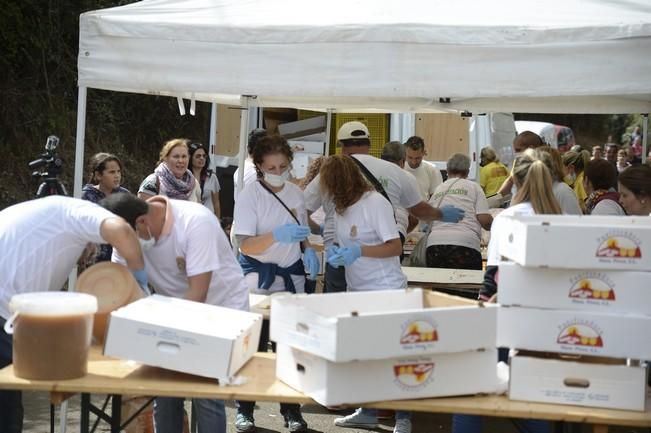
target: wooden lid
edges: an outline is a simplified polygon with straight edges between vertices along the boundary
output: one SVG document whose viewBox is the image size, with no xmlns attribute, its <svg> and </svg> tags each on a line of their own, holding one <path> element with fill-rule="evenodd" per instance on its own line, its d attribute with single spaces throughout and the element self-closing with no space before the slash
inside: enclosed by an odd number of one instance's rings
<svg viewBox="0 0 651 433">
<path fill-rule="evenodd" d="M 91 294 L 97 297 L 98 307 L 98 313 L 103 313 L 113 311 L 141 297 L 141 289 L 129 270 L 124 266 L 119 264 L 108 262 L 100 262 L 86 269 L 79 277 L 77 283 L 77 291 L 79 292 Z"/>
</svg>

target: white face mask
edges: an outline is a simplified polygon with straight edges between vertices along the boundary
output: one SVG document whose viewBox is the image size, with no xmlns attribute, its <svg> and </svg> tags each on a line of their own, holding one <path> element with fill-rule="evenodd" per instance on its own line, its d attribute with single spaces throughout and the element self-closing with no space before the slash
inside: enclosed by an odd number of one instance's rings
<svg viewBox="0 0 651 433">
<path fill-rule="evenodd" d="M 290 170 L 288 169 L 282 173 L 283 174 L 278 175 L 270 173 L 264 173 L 264 180 L 270 185 L 274 187 L 279 187 L 283 186 L 285 182 L 289 179 L 290 175 Z"/>
<path fill-rule="evenodd" d="M 148 226 L 147 225 L 147 229 L 149 234 L 149 239 L 143 239 L 138 236 L 138 238 L 142 252 L 149 250 L 155 246 L 156 241 L 154 237 L 152 235 L 150 230 Z"/>
</svg>

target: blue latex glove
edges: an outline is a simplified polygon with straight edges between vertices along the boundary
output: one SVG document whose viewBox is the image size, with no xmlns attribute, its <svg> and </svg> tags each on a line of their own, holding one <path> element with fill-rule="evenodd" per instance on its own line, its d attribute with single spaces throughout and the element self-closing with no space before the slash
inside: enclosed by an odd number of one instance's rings
<svg viewBox="0 0 651 433">
<path fill-rule="evenodd" d="M 140 287 L 147 291 L 148 293 L 148 277 L 146 272 L 144 268 L 143 269 L 137 270 L 131 270 L 132 275 L 133 275 Z"/>
<path fill-rule="evenodd" d="M 310 233 L 309 227 L 305 226 L 301 226 L 297 224 L 286 224 L 275 228 L 272 232 L 274 240 L 278 242 L 287 243 L 293 243 L 302 241 L 306 239 Z"/>
<path fill-rule="evenodd" d="M 305 266 L 309 273 L 309 277 L 311 280 L 315 280 L 317 276 L 320 269 L 320 262 L 318 257 L 314 249 L 307 247 L 304 252 L 304 262 Z"/>
<path fill-rule="evenodd" d="M 448 223 L 457 223 L 462 220 L 465 214 L 464 210 L 451 206 L 444 206 L 438 209 L 441 211 L 442 216 L 441 217 L 441 221 Z"/>
<path fill-rule="evenodd" d="M 334 267 L 347 266 L 351 264 L 358 258 L 361 256 L 361 247 L 355 244 L 349 247 L 334 247 L 334 250 L 327 259 L 327 262 Z"/>
</svg>

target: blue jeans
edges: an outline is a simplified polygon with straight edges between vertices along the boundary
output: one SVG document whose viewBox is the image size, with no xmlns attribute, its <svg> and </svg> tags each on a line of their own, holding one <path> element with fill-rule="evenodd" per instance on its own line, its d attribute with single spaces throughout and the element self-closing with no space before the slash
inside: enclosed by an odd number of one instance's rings
<svg viewBox="0 0 651 433">
<path fill-rule="evenodd" d="M 452 420 L 452 433 L 482 433 L 483 427 L 483 419 L 481 416 L 469 415 L 453 415 Z M 528 420 L 516 419 L 512 421 L 518 426 L 518 431 L 526 433 L 552 433 L 551 424 L 549 421 L 528 419 Z"/>
<path fill-rule="evenodd" d="M 23 419 L 23 414 L 22 395 L 20 391 L 8 391 L 2 390 L 0 393 L 0 432 L 5 433 L 19 433 L 22 431 Z M 12 348 L 12 336 L 5 333 L 3 328 L 6 320 L 0 317 L 0 369 L 12 364 L 13 355 Z"/>
<path fill-rule="evenodd" d="M 324 293 L 347 292 L 347 285 L 345 277 L 345 269 L 343 266 L 337 267 L 333 267 L 327 262 L 325 266 L 324 283 Z"/>
<path fill-rule="evenodd" d="M 396 421 L 400 419 L 411 419 L 411 412 L 403 411 L 395 411 L 395 417 Z M 365 415 L 375 417 L 377 420 L 377 415 L 378 411 L 377 409 L 363 408 L 361 408 L 361 412 Z"/>
<path fill-rule="evenodd" d="M 157 397 L 154 406 L 154 420 L 156 433 L 183 433 L 184 409 L 184 398 L 162 397 Z M 197 399 L 192 399 L 195 418 L 197 421 L 198 433 L 226 433 L 226 415 L 224 402 L 221 400 Z"/>
</svg>

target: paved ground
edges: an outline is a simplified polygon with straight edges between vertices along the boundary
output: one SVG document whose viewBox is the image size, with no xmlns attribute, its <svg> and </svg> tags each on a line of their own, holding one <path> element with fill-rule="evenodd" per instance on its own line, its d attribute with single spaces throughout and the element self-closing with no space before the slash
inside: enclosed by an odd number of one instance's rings
<svg viewBox="0 0 651 433">
<path fill-rule="evenodd" d="M 44 433 L 49 432 L 49 403 L 47 394 L 39 392 L 24 392 L 25 418 L 24 433 Z M 350 411 L 338 413 L 330 412 L 319 405 L 309 405 L 303 407 L 304 416 L 310 427 L 310 433 L 356 433 L 369 431 L 354 429 L 345 429 L 334 426 L 333 421 L 336 417 L 350 413 Z M 286 433 L 282 419 L 278 412 L 278 403 L 258 403 L 255 414 L 257 429 L 257 433 Z M 426 414 L 418 413 L 413 416 L 413 433 L 445 433 L 450 432 L 450 416 L 445 414 Z M 79 396 L 69 399 L 67 433 L 79 432 Z M 485 425 L 485 433 L 519 433 L 510 421 L 504 420 L 490 419 Z M 228 433 L 236 433 L 233 425 L 235 411 L 233 402 L 227 402 Z M 393 420 L 381 421 L 381 427 L 370 432 L 374 433 L 392 433 Z M 649 431 L 644 429 L 616 428 L 609 430 L 613 433 L 640 433 Z M 568 427 L 564 428 L 564 432 L 581 433 L 586 433 L 590 431 L 589 426 L 584 426 L 574 430 Z M 109 431 L 106 424 L 100 424 L 96 431 L 101 432 Z M 59 423 L 57 411 L 57 433 Z M 104 399 L 98 399 L 94 402 L 99 403 Z"/>
</svg>

